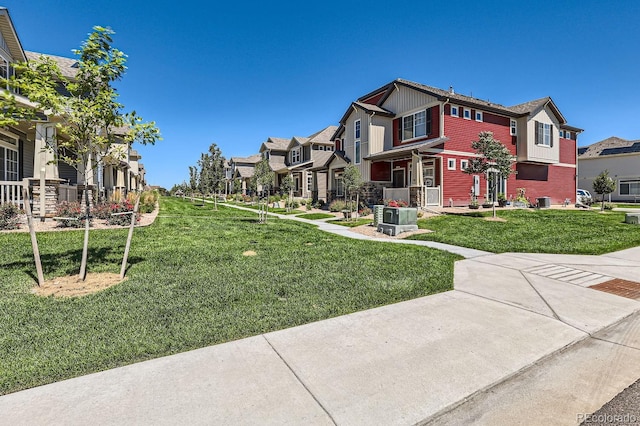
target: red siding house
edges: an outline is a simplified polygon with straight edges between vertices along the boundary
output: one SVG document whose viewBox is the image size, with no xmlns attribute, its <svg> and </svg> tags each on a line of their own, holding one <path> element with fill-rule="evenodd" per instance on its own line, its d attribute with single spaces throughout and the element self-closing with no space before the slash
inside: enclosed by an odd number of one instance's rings
<svg viewBox="0 0 640 426">
<path fill-rule="evenodd" d="M 569 125 L 550 96 L 509 107 L 456 93 L 452 89 L 444 90 L 401 79 L 397 79 L 361 97 L 347 108 L 333 137 L 337 150 L 342 150 L 343 158 L 359 167 L 365 186 L 365 192 L 370 203 L 376 203 L 383 199 L 403 199 L 414 205 L 429 206 L 467 205 L 473 188 L 480 200 L 494 201 L 497 196 L 487 179 L 498 179 L 498 193 L 502 193 L 508 198 L 516 198 L 519 188 L 524 188 L 526 196 L 533 202 L 540 197 L 550 197 L 551 203 L 575 202 L 576 186 L 576 154 L 577 136 L 582 130 Z M 464 173 L 469 159 L 477 155 L 470 145 L 482 131 L 491 131 L 496 139 L 508 147 L 513 156 L 515 173 L 509 176 L 475 176 Z M 338 165 L 334 173 L 329 162 L 328 178 L 329 192 L 339 190 L 339 174 L 344 162 L 336 157 Z"/>
</svg>

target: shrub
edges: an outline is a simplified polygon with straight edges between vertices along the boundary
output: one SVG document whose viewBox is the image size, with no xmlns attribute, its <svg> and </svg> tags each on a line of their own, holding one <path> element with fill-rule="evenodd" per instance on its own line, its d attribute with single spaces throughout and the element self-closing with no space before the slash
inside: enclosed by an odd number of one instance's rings
<svg viewBox="0 0 640 426">
<path fill-rule="evenodd" d="M 334 212 L 339 212 L 345 209 L 346 205 L 346 203 L 342 200 L 336 199 L 329 204 L 329 211 Z"/>
<path fill-rule="evenodd" d="M 269 196 L 269 200 L 268 198 L 269 203 L 279 202 L 281 199 L 281 198 L 278 194 Z"/>
<path fill-rule="evenodd" d="M 131 221 L 131 215 L 127 214 L 117 215 L 111 215 L 114 213 L 132 212 L 135 206 L 129 201 L 127 200 L 119 203 L 110 203 L 109 206 L 111 213 L 107 221 L 108 225 L 126 226 L 130 225 Z"/>
<path fill-rule="evenodd" d="M 307 210 L 311 210 L 313 207 L 313 200 L 311 199 L 307 199 L 306 202 L 306 208 Z"/>
<path fill-rule="evenodd" d="M 106 220 L 110 218 L 111 211 L 110 207 L 111 203 L 104 203 L 104 202 L 94 206 L 92 210 L 92 214 L 94 218 Z"/>
<path fill-rule="evenodd" d="M 325 204 L 326 203 L 322 200 L 317 200 L 313 205 L 314 208 L 320 209 L 324 208 Z"/>
<path fill-rule="evenodd" d="M 159 196 L 158 192 L 154 190 L 155 191 L 145 191 L 140 195 L 140 199 L 139 212 L 142 213 L 149 213 L 153 212 Z"/>
<path fill-rule="evenodd" d="M 288 200 L 286 204 L 287 207 L 293 209 L 299 208 L 300 204 L 297 200 Z"/>
<path fill-rule="evenodd" d="M 67 218 L 70 219 L 59 219 L 57 222 L 57 227 L 64 227 L 79 228 L 84 227 L 84 222 L 85 216 L 83 208 L 79 202 L 69 202 L 65 201 L 60 203 L 56 206 L 56 217 Z M 91 219 L 90 224 L 91 226 Z"/>
<path fill-rule="evenodd" d="M 614 207 L 615 209 L 615 204 L 611 203 L 606 203 L 605 201 L 603 209 L 606 210 L 613 210 Z"/>
<path fill-rule="evenodd" d="M 372 212 L 372 210 L 368 207 L 364 206 L 366 207 L 361 208 L 359 212 L 359 215 L 362 216 L 367 216 L 371 214 Z"/>
<path fill-rule="evenodd" d="M 0 205 L 0 230 L 8 230 L 15 229 L 19 228 L 18 217 L 20 210 L 16 205 L 9 203 L 6 204 Z"/>
</svg>

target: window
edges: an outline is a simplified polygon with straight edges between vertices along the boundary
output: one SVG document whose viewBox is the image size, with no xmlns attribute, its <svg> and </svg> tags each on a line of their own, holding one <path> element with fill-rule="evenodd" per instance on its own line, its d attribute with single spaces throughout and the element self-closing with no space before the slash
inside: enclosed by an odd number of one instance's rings
<svg viewBox="0 0 640 426">
<path fill-rule="evenodd" d="M 344 186 L 342 178 L 342 172 L 339 172 L 334 175 L 336 194 L 338 196 L 343 196 L 344 194 Z"/>
<path fill-rule="evenodd" d="M 457 106 L 451 105 L 451 116 L 458 117 L 459 117 L 459 107 Z"/>
<path fill-rule="evenodd" d="M 619 183 L 619 195 L 629 195 L 640 196 L 640 180 L 634 180 L 636 181 L 629 180 L 625 181 L 621 180 Z"/>
<path fill-rule="evenodd" d="M 483 120 L 483 113 L 480 111 L 476 111 L 475 114 L 475 121 L 482 122 Z"/>
<path fill-rule="evenodd" d="M 307 172 L 307 191 L 311 192 L 313 189 L 313 176 L 312 172 Z"/>
<path fill-rule="evenodd" d="M 517 134 L 517 124 L 516 120 L 510 120 L 510 133 L 512 136 L 516 136 Z"/>
<path fill-rule="evenodd" d="M 471 118 L 471 110 L 466 108 L 464 108 L 463 111 L 463 118 L 466 119 L 470 120 Z"/>
<path fill-rule="evenodd" d="M 298 147 L 291 150 L 291 164 L 294 164 L 300 162 L 300 147 Z"/>
<path fill-rule="evenodd" d="M 361 160 L 361 143 L 358 139 L 354 144 L 354 164 L 360 164 Z"/>
<path fill-rule="evenodd" d="M 565 131 L 565 138 L 567 139 L 571 139 L 571 132 L 569 131 Z"/>
<path fill-rule="evenodd" d="M 0 132 L 0 180 L 13 181 L 18 181 L 19 177 L 18 167 L 19 163 L 18 150 L 17 151 L 18 142 L 17 138 L 8 135 Z"/>
<path fill-rule="evenodd" d="M 448 159 L 448 170 L 455 170 L 456 168 L 456 160 L 454 159 Z"/>
<path fill-rule="evenodd" d="M 405 141 L 411 139 L 428 135 L 431 130 L 431 109 L 420 111 L 402 118 L 402 131 L 401 140 Z"/>
<path fill-rule="evenodd" d="M 361 122 L 360 120 L 356 120 L 354 124 L 354 139 L 358 140 L 361 136 Z"/>
<path fill-rule="evenodd" d="M 552 124 L 537 122 L 536 120 L 536 135 L 535 139 L 537 145 L 540 145 L 550 147 L 552 146 Z"/>
<path fill-rule="evenodd" d="M 4 180 L 11 181 L 18 181 L 18 152 L 10 149 L 6 149 L 5 162 L 5 176 Z"/>
<path fill-rule="evenodd" d="M 460 163 L 460 169 L 464 171 L 465 170 L 468 168 L 468 160 L 461 160 Z"/>
</svg>

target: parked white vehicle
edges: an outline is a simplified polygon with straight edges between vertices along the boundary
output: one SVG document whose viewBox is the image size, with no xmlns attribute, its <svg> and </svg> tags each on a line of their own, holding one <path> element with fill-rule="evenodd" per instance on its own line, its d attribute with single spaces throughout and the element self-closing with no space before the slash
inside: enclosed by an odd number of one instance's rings
<svg viewBox="0 0 640 426">
<path fill-rule="evenodd" d="M 582 189 L 577 189 L 576 194 L 576 204 L 591 205 L 593 201 L 592 197 L 589 191 Z"/>
</svg>

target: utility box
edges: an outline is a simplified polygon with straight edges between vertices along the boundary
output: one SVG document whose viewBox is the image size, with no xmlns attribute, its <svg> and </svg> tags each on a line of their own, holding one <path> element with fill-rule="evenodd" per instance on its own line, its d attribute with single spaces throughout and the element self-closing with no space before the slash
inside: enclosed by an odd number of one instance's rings
<svg viewBox="0 0 640 426">
<path fill-rule="evenodd" d="M 385 207 L 383 208 L 382 223 L 378 223 L 377 227 L 377 231 L 393 236 L 395 236 L 401 233 L 418 230 L 417 221 L 417 209 L 413 208 Z"/>
<path fill-rule="evenodd" d="M 541 208 L 550 208 L 551 206 L 550 201 L 550 197 L 541 197 L 537 198 L 538 207 Z"/>
<path fill-rule="evenodd" d="M 413 208 L 389 207 L 385 207 L 383 211 L 383 223 L 387 224 L 402 225 L 415 225 L 417 222 L 417 209 Z"/>
<path fill-rule="evenodd" d="M 379 223 L 380 224 L 383 223 L 383 215 L 384 205 L 374 205 L 373 208 L 373 225 L 377 227 Z"/>
<path fill-rule="evenodd" d="M 640 213 L 626 213 L 625 216 L 625 223 L 639 225 L 640 223 Z"/>
</svg>

